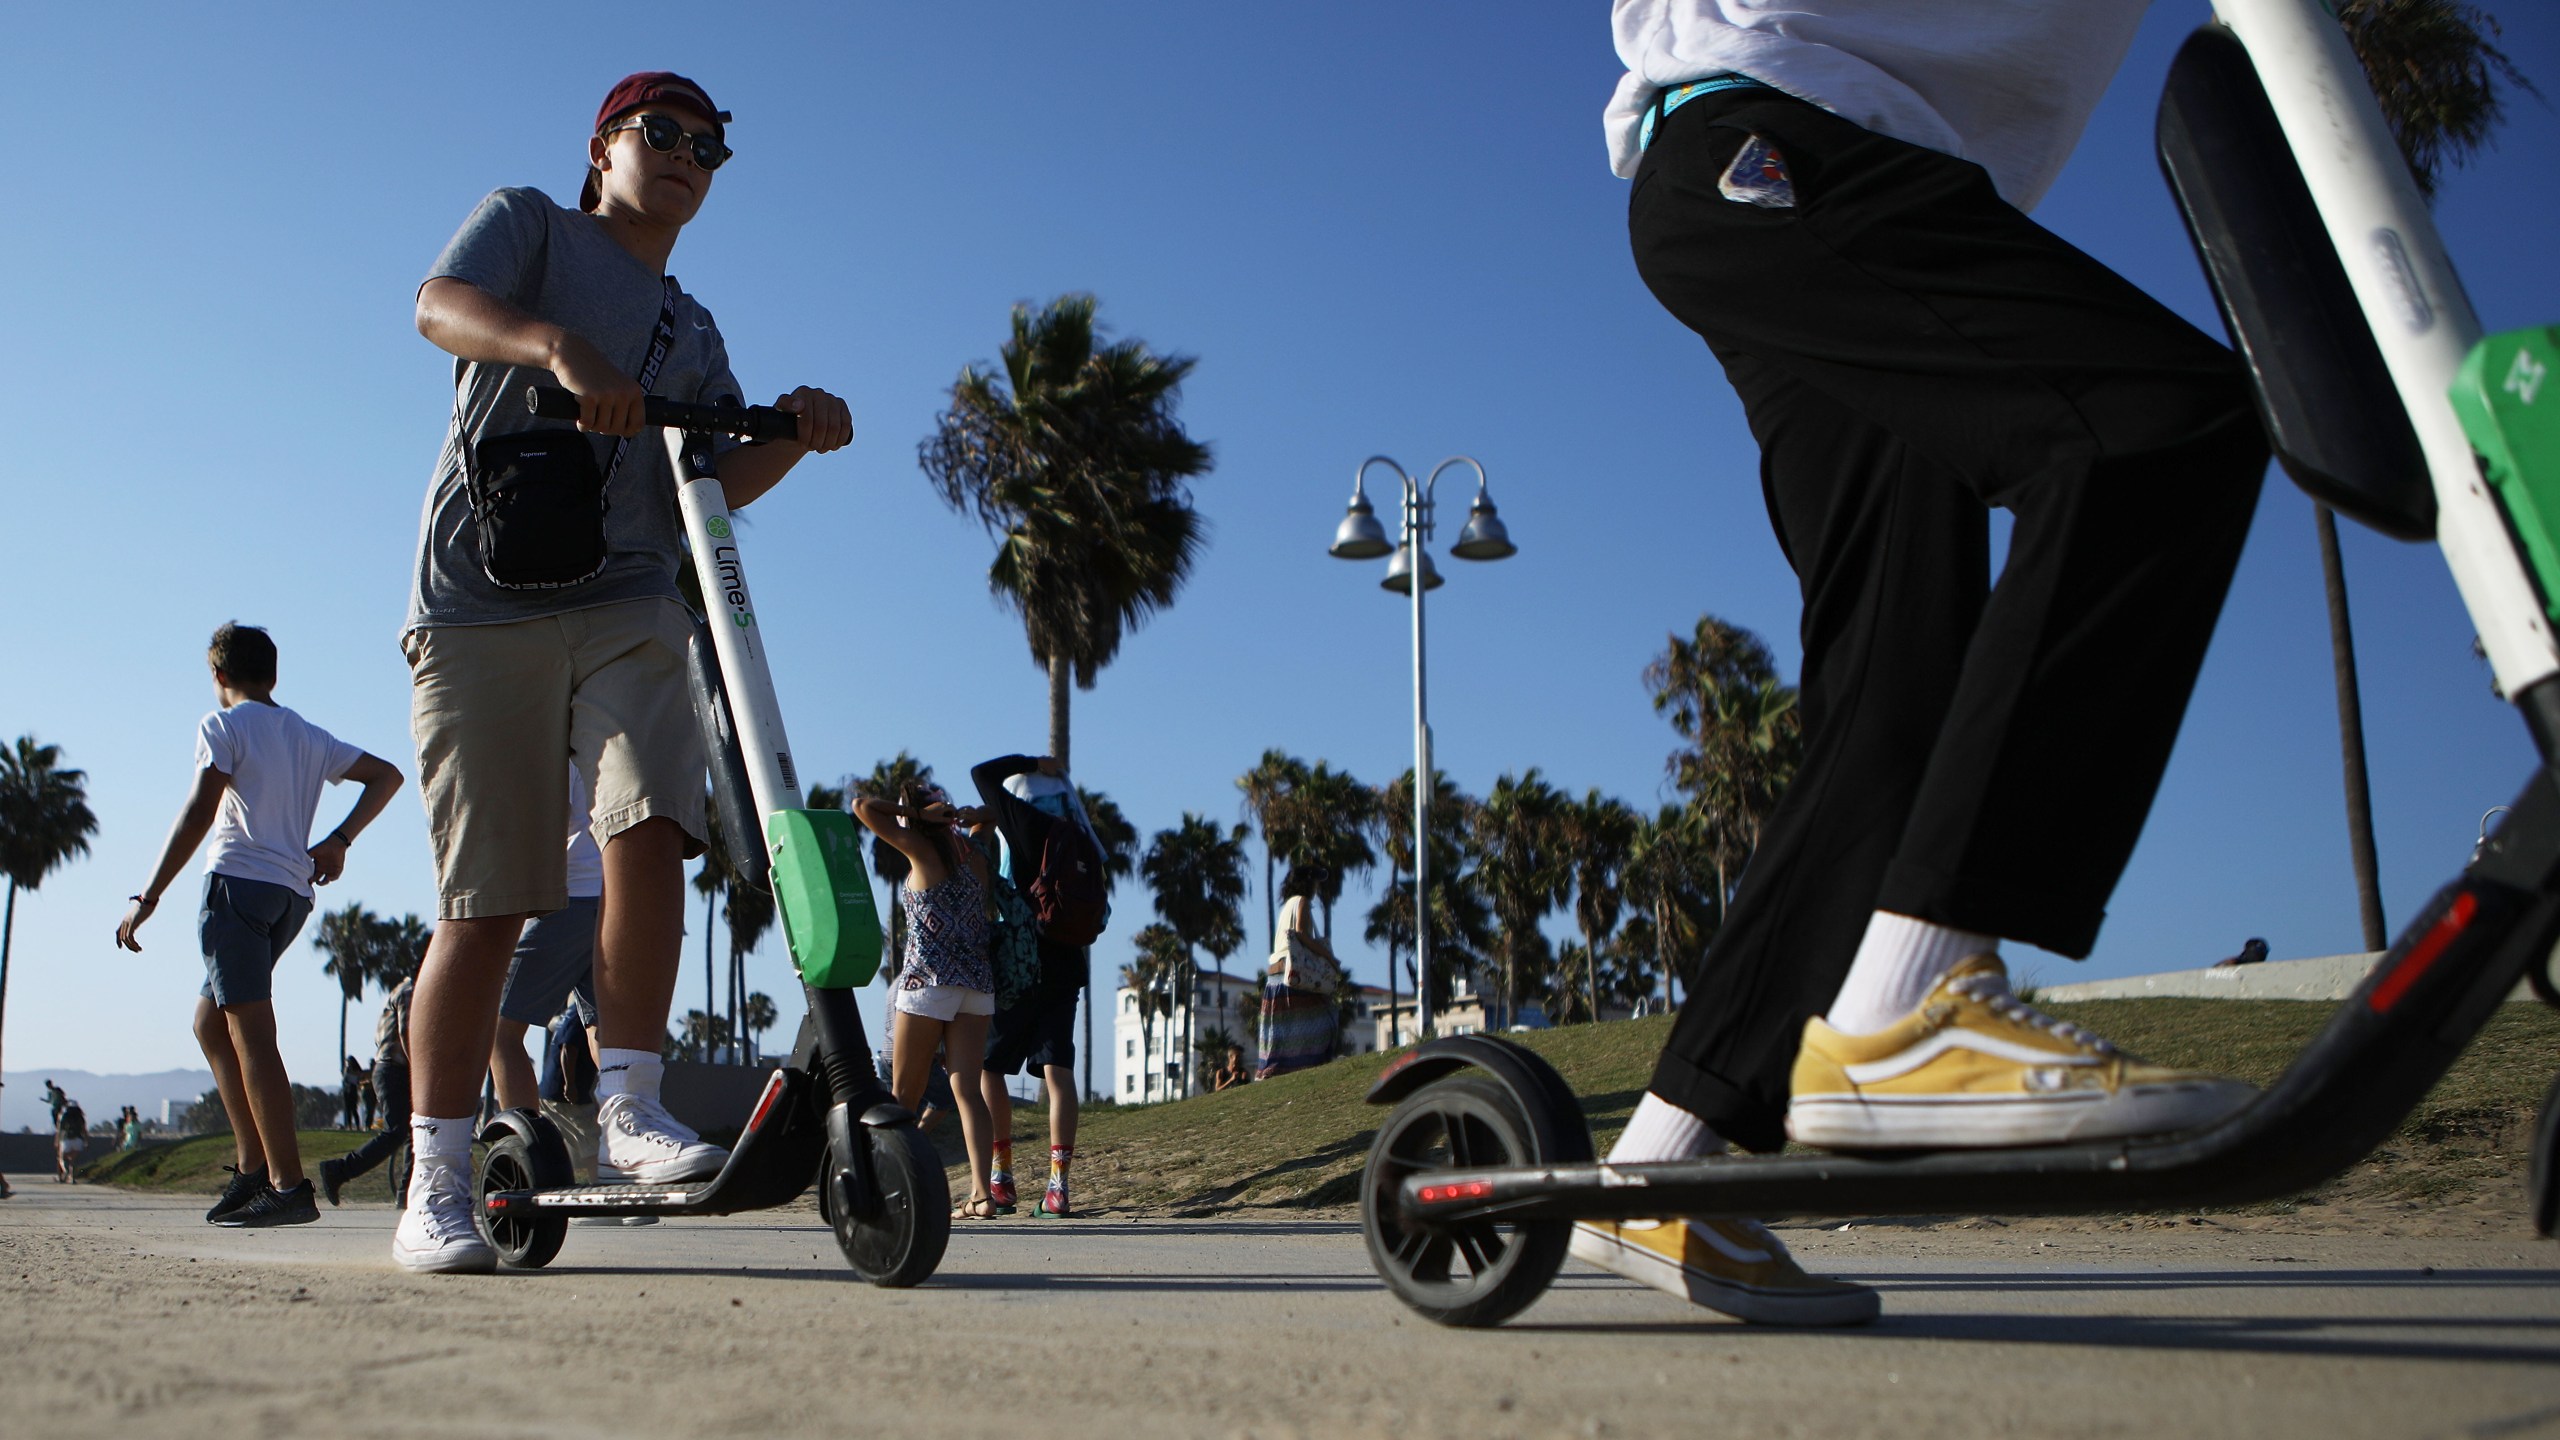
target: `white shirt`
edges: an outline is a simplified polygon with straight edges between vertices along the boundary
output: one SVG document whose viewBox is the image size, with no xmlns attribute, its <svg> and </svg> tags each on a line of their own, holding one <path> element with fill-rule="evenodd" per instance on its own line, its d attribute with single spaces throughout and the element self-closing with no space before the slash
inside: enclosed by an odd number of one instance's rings
<svg viewBox="0 0 2560 1440">
<path fill-rule="evenodd" d="M 1604 115 L 1613 173 L 1631 178 L 1637 169 L 1640 120 L 1657 90 L 1722 71 L 1740 72 L 1878 133 L 1981 164 L 2003 198 L 2022 210 L 2032 209 L 2054 181 L 2133 40 L 2148 0 L 1614 0 L 1612 26 L 1618 55 L 1627 68 Z"/>
<path fill-rule="evenodd" d="M 600 897 L 602 889 L 601 853 L 591 831 L 591 797 L 581 771 L 573 763 L 569 768 L 569 800 L 567 842 L 567 894 L 574 899 Z"/>
<path fill-rule="evenodd" d="M 205 871 L 285 886 L 306 897 L 311 894 L 310 834 L 322 784 L 338 782 L 365 753 L 280 706 L 250 701 L 210 713 L 200 723 L 196 746 L 197 768 L 218 770 L 231 777 L 214 822 Z"/>
</svg>

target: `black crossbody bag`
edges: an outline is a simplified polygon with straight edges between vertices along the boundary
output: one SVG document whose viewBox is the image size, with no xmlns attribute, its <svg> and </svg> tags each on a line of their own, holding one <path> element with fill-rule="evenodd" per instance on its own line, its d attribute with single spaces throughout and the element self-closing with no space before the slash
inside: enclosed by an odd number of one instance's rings
<svg viewBox="0 0 2560 1440">
<path fill-rule="evenodd" d="M 594 579 L 606 564 L 606 488 L 627 452 L 629 437 L 618 438 L 607 463 L 599 470 L 588 434 L 573 428 L 549 428 L 488 437 L 464 445 L 464 476 L 481 567 L 490 582 L 509 590 L 545 590 L 572 587 Z M 675 280 L 663 279 L 662 307 L 637 381 L 645 392 L 651 390 L 674 341 Z"/>
</svg>

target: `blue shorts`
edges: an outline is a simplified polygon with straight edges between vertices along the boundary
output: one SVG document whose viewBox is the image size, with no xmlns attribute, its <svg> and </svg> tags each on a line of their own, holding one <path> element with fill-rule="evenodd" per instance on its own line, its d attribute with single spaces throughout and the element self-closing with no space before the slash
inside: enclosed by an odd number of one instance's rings
<svg viewBox="0 0 2560 1440">
<path fill-rule="evenodd" d="M 499 1007 L 501 1017 L 532 1027 L 547 1027 L 574 997 L 583 1024 L 592 1028 L 595 1022 L 592 975 L 600 897 L 569 897 L 566 908 L 539 917 L 525 926 L 511 959 Z"/>
<path fill-rule="evenodd" d="M 312 908 L 313 900 L 282 885 L 213 873 L 207 875 L 199 921 L 199 936 L 208 976 L 200 995 L 223 1007 L 270 1000 L 273 967 L 297 937 Z"/>
</svg>

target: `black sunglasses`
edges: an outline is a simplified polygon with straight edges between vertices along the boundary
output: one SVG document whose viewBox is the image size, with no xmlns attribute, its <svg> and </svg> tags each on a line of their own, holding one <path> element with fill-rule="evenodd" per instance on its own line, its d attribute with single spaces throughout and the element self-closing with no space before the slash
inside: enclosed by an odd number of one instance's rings
<svg viewBox="0 0 2560 1440">
<path fill-rule="evenodd" d="M 673 154 L 680 144 L 689 144 L 692 162 L 705 172 L 716 171 L 735 153 L 713 133 L 689 134 L 672 119 L 662 115 L 648 114 L 630 118 L 608 126 L 601 134 L 608 137 L 626 130 L 638 130 L 647 148 L 659 154 Z"/>
</svg>

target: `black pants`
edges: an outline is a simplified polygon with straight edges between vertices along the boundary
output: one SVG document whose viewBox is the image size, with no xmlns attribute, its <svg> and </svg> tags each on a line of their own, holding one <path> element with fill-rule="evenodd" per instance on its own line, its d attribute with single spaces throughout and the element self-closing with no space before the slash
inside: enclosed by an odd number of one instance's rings
<svg viewBox="0 0 2560 1440">
<path fill-rule="evenodd" d="M 400 1162 L 391 1179 L 395 1202 L 405 1203 L 408 1173 L 408 1147 L 411 1110 L 407 1064 L 385 1056 L 374 1066 L 373 1085 L 383 1119 L 383 1128 L 337 1162 L 343 1174 L 342 1183 L 364 1175 L 396 1155 Z"/>
<path fill-rule="evenodd" d="M 2003 201 L 1980 166 L 1884 137 L 1772 91 L 1736 91 L 1695 100 L 1665 120 L 1633 183 L 1629 227 L 1638 270 L 1659 301 L 1706 340 L 1739 394 L 1758 445 L 1764 500 L 1802 591 L 1804 765 L 1763 831 L 1724 926 L 1698 969 L 1650 1088 L 1748 1149 L 1776 1149 L 1802 1023 L 1830 1006 L 1876 908 L 2084 957 L 2151 804 L 2245 538 L 2268 455 L 2239 364 L 2227 350 Z M 1761 208 L 1722 197 L 1718 179 L 1751 133 L 1779 147 L 1797 193 L 1794 208 Z M 2013 513 L 2011 552 L 1995 586 L 1989 573 L 1989 506 Z"/>
</svg>

